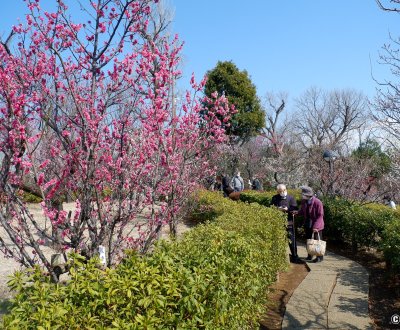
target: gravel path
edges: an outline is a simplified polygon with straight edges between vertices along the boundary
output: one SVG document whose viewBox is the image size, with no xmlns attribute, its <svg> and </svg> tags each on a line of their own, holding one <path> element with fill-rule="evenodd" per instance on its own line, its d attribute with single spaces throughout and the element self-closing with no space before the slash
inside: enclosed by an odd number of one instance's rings
<svg viewBox="0 0 400 330">
<path fill-rule="evenodd" d="M 7 286 L 7 281 L 9 280 L 9 276 L 13 274 L 15 270 L 20 269 L 20 265 L 13 259 L 5 258 L 1 252 L 0 255 L 0 321 L 3 314 L 5 314 L 7 310 L 9 303 L 9 299 L 13 296 Z"/>
</svg>

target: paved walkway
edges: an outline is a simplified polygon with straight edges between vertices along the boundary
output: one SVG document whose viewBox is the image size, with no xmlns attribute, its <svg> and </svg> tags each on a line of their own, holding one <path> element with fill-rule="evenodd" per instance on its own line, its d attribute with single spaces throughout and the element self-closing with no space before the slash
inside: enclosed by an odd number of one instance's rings
<svg viewBox="0 0 400 330">
<path fill-rule="evenodd" d="M 286 311 L 282 325 L 282 329 L 338 329 L 342 330 L 351 329 L 373 329 L 372 322 L 368 313 L 369 274 L 365 268 L 356 262 L 328 251 L 322 263 L 307 263 L 310 269 L 309 273 L 295 291 L 286 306 Z M 298 245 L 298 252 L 300 257 L 306 257 L 307 253 L 304 245 Z"/>
</svg>

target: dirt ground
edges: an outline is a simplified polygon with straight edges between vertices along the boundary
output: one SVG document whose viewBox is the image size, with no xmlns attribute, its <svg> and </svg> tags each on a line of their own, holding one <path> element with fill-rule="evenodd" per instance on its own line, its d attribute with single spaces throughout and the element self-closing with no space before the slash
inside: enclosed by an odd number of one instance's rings
<svg viewBox="0 0 400 330">
<path fill-rule="evenodd" d="M 260 330 L 280 329 L 285 311 L 285 307 L 291 296 L 294 291 L 307 275 L 309 270 L 305 263 L 303 264 L 298 264 L 290 263 L 290 269 L 286 272 L 279 273 L 279 280 L 273 285 L 271 293 L 269 295 L 270 302 L 266 306 L 267 311 L 264 317 L 260 322 Z"/>
</svg>

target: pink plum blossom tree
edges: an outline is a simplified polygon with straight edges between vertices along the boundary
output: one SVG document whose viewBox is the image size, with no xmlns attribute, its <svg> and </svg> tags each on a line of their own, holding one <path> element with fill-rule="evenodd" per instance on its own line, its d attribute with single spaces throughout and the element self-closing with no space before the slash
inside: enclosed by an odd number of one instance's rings
<svg viewBox="0 0 400 330">
<path fill-rule="evenodd" d="M 108 267 L 118 261 L 126 248 L 133 248 L 145 252 L 149 249 L 164 225 L 169 225 L 172 233 L 176 233 L 176 227 L 187 199 L 198 183 L 214 171 L 205 157 L 218 144 L 224 142 L 225 137 L 220 118 L 229 118 L 232 112 L 225 98 L 214 94 L 206 100 L 198 94 L 204 89 L 205 79 L 197 84 L 193 75 L 191 82 L 192 90 L 187 92 L 179 104 L 175 104 L 171 91 L 179 74 L 180 53 L 182 46 L 177 37 L 171 39 L 149 28 L 152 0 L 106 0 L 86 1 L 82 13 L 86 18 L 74 23 L 67 5 L 61 0 L 57 0 L 57 9 L 49 13 L 42 9 L 38 0 L 26 0 L 30 12 L 26 17 L 26 23 L 14 26 L 11 38 L 0 44 L 0 142 L 1 164 L 0 181 L 1 203 L 0 220 L 2 228 L 0 235 L 0 248 L 8 256 L 13 257 L 26 266 L 43 265 L 56 280 L 48 251 L 50 247 L 67 258 L 67 251 L 85 252 L 88 258 L 96 254 L 100 245 L 106 246 Z M 33 216 L 17 192 L 27 177 L 32 178 L 43 198 L 42 206 L 45 216 L 44 222 Z M 74 212 L 62 209 L 62 202 L 66 200 L 75 201 Z M 212 104 L 206 120 L 199 115 L 204 104 Z"/>
</svg>

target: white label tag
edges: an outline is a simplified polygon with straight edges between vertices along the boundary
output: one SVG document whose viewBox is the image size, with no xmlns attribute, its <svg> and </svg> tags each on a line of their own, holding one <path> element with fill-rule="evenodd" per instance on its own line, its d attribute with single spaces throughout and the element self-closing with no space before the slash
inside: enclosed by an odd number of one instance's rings
<svg viewBox="0 0 400 330">
<path fill-rule="evenodd" d="M 106 254 L 105 247 L 101 245 L 99 247 L 99 253 L 100 263 L 104 265 L 106 265 Z"/>
</svg>

